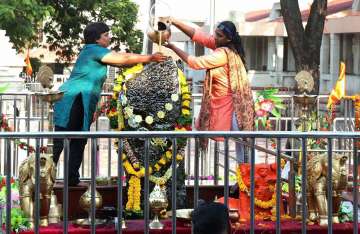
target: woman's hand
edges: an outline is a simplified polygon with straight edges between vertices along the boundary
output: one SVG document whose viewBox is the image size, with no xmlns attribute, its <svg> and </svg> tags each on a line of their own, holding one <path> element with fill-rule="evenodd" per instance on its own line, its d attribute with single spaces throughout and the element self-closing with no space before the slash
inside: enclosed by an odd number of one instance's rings
<svg viewBox="0 0 360 234">
<path fill-rule="evenodd" d="M 174 48 L 174 44 L 171 44 L 173 43 L 166 41 L 168 42 L 166 42 L 162 45 L 167 48 L 172 50 Z"/>
<path fill-rule="evenodd" d="M 155 53 L 151 55 L 150 60 L 152 62 L 162 62 L 166 60 L 167 58 L 166 56 L 161 53 Z"/>
</svg>

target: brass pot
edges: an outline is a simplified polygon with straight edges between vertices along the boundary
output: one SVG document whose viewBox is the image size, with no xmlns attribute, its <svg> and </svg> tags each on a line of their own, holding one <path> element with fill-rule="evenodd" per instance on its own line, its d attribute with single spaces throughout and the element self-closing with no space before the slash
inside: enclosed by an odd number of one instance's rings
<svg viewBox="0 0 360 234">
<path fill-rule="evenodd" d="M 170 39 L 171 35 L 171 29 L 170 31 L 171 22 L 166 18 L 159 18 L 155 24 L 151 28 L 147 33 L 149 39 L 155 43 L 160 44 L 162 44 Z"/>
<path fill-rule="evenodd" d="M 88 212 L 92 211 L 91 210 L 91 183 L 88 187 L 87 191 L 81 196 L 79 201 L 80 207 Z M 102 197 L 98 191 L 96 189 L 95 191 L 95 205 L 96 209 L 98 209 L 102 207 Z"/>
</svg>

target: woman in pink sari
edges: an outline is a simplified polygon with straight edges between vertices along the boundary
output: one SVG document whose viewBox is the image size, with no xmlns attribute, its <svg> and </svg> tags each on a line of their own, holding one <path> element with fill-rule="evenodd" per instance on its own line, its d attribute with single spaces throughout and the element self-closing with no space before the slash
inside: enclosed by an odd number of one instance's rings
<svg viewBox="0 0 360 234">
<path fill-rule="evenodd" d="M 200 113 L 197 119 L 196 125 L 197 130 L 206 131 L 254 130 L 254 107 L 251 89 L 247 74 L 245 63 L 245 55 L 240 36 L 237 32 L 235 25 L 230 21 L 221 22 L 216 29 L 214 36 L 210 36 L 199 30 L 195 29 L 176 19 L 171 19 L 172 24 L 178 28 L 192 39 L 196 43 L 213 50 L 210 54 L 198 57 L 189 55 L 169 42 L 166 46 L 175 52 L 181 59 L 187 63 L 190 68 L 198 70 L 204 69 L 207 71 L 204 83 L 203 96 Z M 244 147 L 240 144 L 236 144 L 236 155 L 239 163 L 244 162 Z M 208 141 L 202 141 L 202 148 L 206 147 Z M 214 140 L 222 141 L 221 137 Z"/>
</svg>

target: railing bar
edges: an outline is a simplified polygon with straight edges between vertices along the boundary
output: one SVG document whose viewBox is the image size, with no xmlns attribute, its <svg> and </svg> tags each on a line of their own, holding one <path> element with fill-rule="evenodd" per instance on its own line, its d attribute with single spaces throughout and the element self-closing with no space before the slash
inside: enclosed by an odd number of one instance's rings
<svg viewBox="0 0 360 234">
<path fill-rule="evenodd" d="M 65 138 L 67 139 L 64 139 L 64 179 L 63 202 L 63 229 L 65 234 L 69 233 L 68 232 L 68 210 L 69 188 L 68 181 L 69 181 L 68 177 L 69 173 L 69 154 L 70 150 L 69 145 L 69 139 Z"/>
<path fill-rule="evenodd" d="M 267 153 L 265 154 L 269 154 L 275 156 L 279 155 L 275 152 L 266 148 L 260 146 L 255 144 L 254 148 L 260 151 Z M 251 147 L 251 144 L 249 143 L 236 138 L 231 138 L 237 143 L 239 143 L 249 147 Z M 280 154 L 281 157 L 287 160 L 294 160 L 291 156 L 287 155 L 282 153 L 283 154 Z M 268 140 L 268 139 L 269 138 L 265 139 Z"/>
<path fill-rule="evenodd" d="M 255 233 L 255 204 L 254 200 L 255 196 L 255 183 L 250 183 L 250 233 L 253 234 Z M 251 142 L 252 146 L 251 146 L 250 165 L 250 181 L 255 181 L 255 138 L 251 138 Z"/>
<path fill-rule="evenodd" d="M 219 175 L 219 143 L 215 141 L 214 152 L 214 184 L 217 185 L 218 185 L 219 179 L 218 181 Z"/>
<path fill-rule="evenodd" d="M 330 138 L 328 138 L 328 154 L 327 152 L 328 158 L 328 166 L 327 177 L 329 182 L 327 184 L 327 198 L 328 204 L 327 202 L 328 218 L 328 234 L 332 234 L 333 232 L 333 225 L 332 227 L 333 221 L 332 217 L 333 211 L 333 207 L 332 200 L 333 202 L 332 196 L 333 196 L 332 177 L 332 139 Z"/>
<path fill-rule="evenodd" d="M 117 232 L 118 234 L 122 234 L 122 227 L 123 207 L 123 182 L 123 173 L 124 175 L 123 166 L 123 156 L 122 158 L 123 152 L 123 139 L 119 138 L 118 141 L 118 166 L 117 164 L 118 172 L 117 184 L 118 186 L 117 194 L 118 200 L 118 209 L 117 213 L 118 219 L 118 227 Z"/>
<path fill-rule="evenodd" d="M 73 138 L 77 139 L 88 138 L 109 138 L 122 137 L 126 138 L 139 137 L 143 138 L 164 137 L 179 137 L 183 138 L 188 137 L 202 138 L 204 137 L 208 138 L 217 137 L 228 137 L 257 138 L 303 138 L 303 137 L 316 139 L 323 138 L 351 138 L 360 139 L 360 132 L 328 132 L 324 131 L 312 132 L 306 132 L 302 133 L 296 131 L 292 132 L 259 131 L 258 132 L 240 131 L 242 132 L 234 131 L 209 131 L 205 132 L 201 131 L 197 132 L 185 132 L 163 131 L 149 131 L 145 133 L 136 131 L 120 132 L 99 131 L 97 132 L 65 132 L 32 132 L 28 133 L 22 132 L 0 132 L 0 138 L 28 138 L 26 137 L 35 138 Z"/>
<path fill-rule="evenodd" d="M 18 131 L 17 130 L 17 112 L 16 110 L 17 106 L 16 108 L 17 103 L 15 98 L 13 101 L 13 120 L 14 132 Z M 17 156 L 16 149 L 17 149 L 15 141 L 13 141 L 13 156 L 14 158 L 12 166 L 13 164 L 13 173 L 15 173 L 17 164 Z"/>
<path fill-rule="evenodd" d="M 11 179 L 11 150 L 10 139 L 5 139 L 6 159 L 7 164 L 4 164 L 5 171 L 6 177 L 6 192 L 7 190 L 6 197 L 6 234 L 8 234 L 12 233 L 11 230 L 11 183 L 10 185 Z M 2 223 L 1 225 L 1 231 L 2 229 Z"/>
<path fill-rule="evenodd" d="M 176 234 L 176 209 L 177 205 L 176 200 L 176 194 L 177 188 L 176 190 L 177 182 L 177 162 L 176 158 L 177 152 L 177 139 L 175 138 L 173 138 L 172 143 L 172 166 L 171 164 L 172 170 L 172 194 L 172 218 L 172 234 Z"/>
<path fill-rule="evenodd" d="M 195 138 L 195 151 L 194 174 L 195 178 L 194 179 L 194 208 L 197 208 L 198 204 L 199 194 L 199 138 Z"/>
<path fill-rule="evenodd" d="M 26 110 L 27 116 L 27 121 L 26 128 L 27 132 L 30 132 L 30 128 L 31 114 L 31 103 L 29 95 L 26 95 L 26 104 L 27 112 Z M 30 140 L 28 137 L 27 139 L 27 143 L 29 146 L 30 142 Z M 29 156 L 29 151 L 27 151 L 27 156 Z"/>
<path fill-rule="evenodd" d="M 96 181 L 95 179 L 96 175 L 96 166 L 97 146 L 97 139 L 95 138 L 91 138 L 91 183 L 91 232 L 92 234 L 96 234 L 96 224 L 95 226 L 96 218 L 96 208 L 95 197 Z"/>
<path fill-rule="evenodd" d="M 39 233 L 39 229 L 40 213 L 40 140 L 38 137 L 36 140 L 35 163 L 35 198 L 34 205 L 35 209 L 34 222 L 35 223 L 34 232 L 37 234 Z"/>
<path fill-rule="evenodd" d="M 144 229 L 144 233 L 147 234 L 149 233 L 149 212 L 150 208 L 149 203 L 149 189 L 150 191 L 149 182 L 149 149 L 150 145 L 149 138 L 146 138 L 145 141 L 145 156 L 144 163 L 145 169 L 144 188 L 144 218 L 145 224 L 144 222 L 145 227 Z"/>
<path fill-rule="evenodd" d="M 226 137 L 224 143 L 225 155 L 224 159 L 225 163 L 224 172 L 224 203 L 227 207 L 228 206 L 229 188 L 229 138 Z"/>
<path fill-rule="evenodd" d="M 281 233 L 280 213 L 280 209 L 281 193 L 281 156 L 280 158 L 281 152 L 281 138 L 277 138 L 277 160 L 276 168 L 277 172 L 276 177 L 276 233 L 279 234 Z"/>
<path fill-rule="evenodd" d="M 191 144 L 192 140 L 193 139 L 189 138 L 187 140 L 187 153 L 188 157 L 186 158 L 185 158 L 187 166 L 186 171 L 187 171 L 187 175 L 190 175 L 191 173 L 191 160 L 189 159 L 193 158 L 191 156 Z M 188 177 L 188 179 L 187 183 L 190 183 L 190 179 L 189 178 L 191 177 Z"/>
<path fill-rule="evenodd" d="M 41 132 L 44 132 L 44 109 L 45 103 L 41 100 L 43 99 L 39 98 L 41 105 L 41 123 L 40 121 Z M 43 146 L 44 145 L 43 140 L 43 138 L 41 138 L 41 146 Z"/>
<path fill-rule="evenodd" d="M 111 150 L 111 138 L 109 138 L 108 141 L 108 176 L 110 179 L 111 175 L 111 161 L 112 157 Z"/>
<path fill-rule="evenodd" d="M 358 162 L 359 164 L 357 148 L 358 148 L 358 141 L 354 139 L 353 142 L 353 226 L 354 234 L 358 234 L 358 199 L 359 191 L 358 180 L 359 182 L 358 173 Z"/>
<path fill-rule="evenodd" d="M 307 161 L 307 140 L 306 138 L 302 138 L 301 140 L 302 148 L 302 155 L 301 160 L 302 170 L 301 174 L 302 174 L 301 180 L 302 179 L 301 189 L 302 187 L 301 193 L 302 191 L 302 234 L 306 234 L 307 225 L 306 220 L 307 222 L 307 205 L 306 201 L 307 193 L 306 189 L 307 177 L 306 163 Z"/>
</svg>

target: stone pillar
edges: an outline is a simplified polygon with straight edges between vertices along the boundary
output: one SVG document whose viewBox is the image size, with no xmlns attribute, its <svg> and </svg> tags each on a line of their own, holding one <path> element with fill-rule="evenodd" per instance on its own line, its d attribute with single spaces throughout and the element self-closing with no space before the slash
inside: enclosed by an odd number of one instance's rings
<svg viewBox="0 0 360 234">
<path fill-rule="evenodd" d="M 321 46 L 320 57 L 320 73 L 324 73 L 328 74 L 329 72 L 330 54 L 330 35 L 326 34 L 323 34 L 322 42 Z"/>
<path fill-rule="evenodd" d="M 268 45 L 267 62 L 267 70 L 270 71 L 275 71 L 276 63 L 276 50 L 275 41 L 275 37 L 268 37 Z"/>
<path fill-rule="evenodd" d="M 353 38 L 353 44 L 352 48 L 353 54 L 353 71 L 355 75 L 360 75 L 360 34 L 358 33 L 359 34 L 355 34 Z"/>
<path fill-rule="evenodd" d="M 340 35 L 338 34 L 330 34 L 330 72 L 332 79 L 332 81 L 333 85 L 336 81 L 338 77 L 339 72 L 340 54 Z"/>
<path fill-rule="evenodd" d="M 283 37 L 277 37 L 275 38 L 276 50 L 276 69 L 274 69 L 278 72 L 283 72 L 283 68 L 284 50 L 284 42 Z"/>
</svg>

